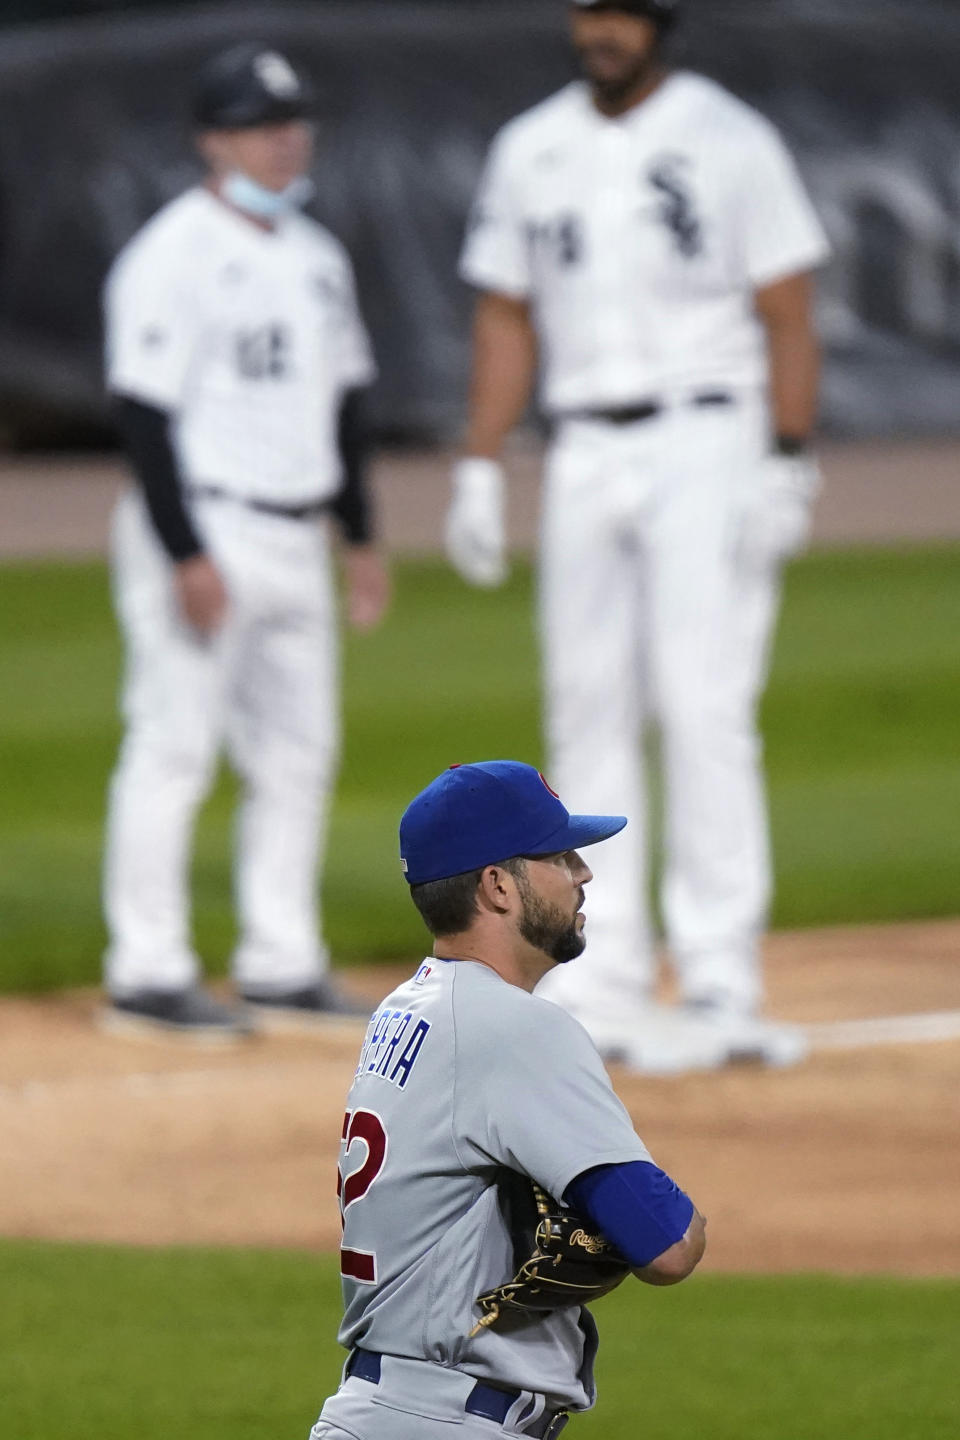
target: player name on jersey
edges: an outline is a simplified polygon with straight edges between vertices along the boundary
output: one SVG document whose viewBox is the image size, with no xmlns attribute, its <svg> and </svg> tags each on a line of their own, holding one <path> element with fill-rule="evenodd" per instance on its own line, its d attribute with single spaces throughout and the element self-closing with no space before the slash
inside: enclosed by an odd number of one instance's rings
<svg viewBox="0 0 960 1440">
<path fill-rule="evenodd" d="M 357 1067 L 356 1078 L 368 1074 L 383 1078 L 402 1089 L 407 1085 L 415 1063 L 430 1030 L 430 1022 L 421 1017 L 414 1022 L 413 1013 L 387 1007 L 375 1013 L 370 1022 Z"/>
</svg>

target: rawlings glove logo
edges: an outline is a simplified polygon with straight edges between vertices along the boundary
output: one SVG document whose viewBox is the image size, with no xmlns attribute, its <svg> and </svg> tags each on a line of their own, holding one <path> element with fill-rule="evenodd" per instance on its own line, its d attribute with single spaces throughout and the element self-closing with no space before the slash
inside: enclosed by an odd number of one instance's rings
<svg viewBox="0 0 960 1440">
<path fill-rule="evenodd" d="M 602 1237 L 587 1232 L 581 1228 L 576 1228 L 569 1236 L 569 1243 L 573 1246 L 580 1246 L 592 1255 L 600 1255 L 611 1248 Z"/>
</svg>

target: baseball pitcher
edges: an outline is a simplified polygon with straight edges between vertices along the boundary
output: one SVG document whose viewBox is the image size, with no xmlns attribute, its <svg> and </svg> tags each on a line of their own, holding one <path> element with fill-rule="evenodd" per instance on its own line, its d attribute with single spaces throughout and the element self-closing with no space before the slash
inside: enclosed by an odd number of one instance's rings
<svg viewBox="0 0 960 1440">
<path fill-rule="evenodd" d="M 640 732 L 648 719 L 659 725 L 666 809 L 661 907 L 683 1005 L 662 1013 L 650 1002 L 654 973 L 643 819 L 607 845 L 597 865 L 589 962 L 547 979 L 543 993 L 571 1008 L 607 1052 L 648 1071 L 710 1068 L 742 1055 L 787 1064 L 804 1053 L 800 1034 L 758 1018 L 763 993 L 758 948 L 770 897 L 770 866 L 756 706 L 763 684 L 783 562 L 804 545 L 819 474 L 809 448 L 815 413 L 819 354 L 812 324 L 812 272 L 828 254 L 824 235 L 780 137 L 761 115 L 703 76 L 668 67 L 664 46 L 678 0 L 574 0 L 570 26 L 584 77 L 506 125 L 493 143 L 471 219 L 461 272 L 478 290 L 467 454 L 456 467 L 446 536 L 450 561 L 473 584 L 497 585 L 505 574 L 501 443 L 527 404 L 536 371 L 553 432 L 546 465 L 540 556 L 539 611 L 550 770 L 577 807 L 645 812 Z"/>
<path fill-rule="evenodd" d="M 556 1437 L 570 1414 L 593 1406 L 597 1330 L 585 1302 L 599 1298 L 631 1274 L 653 1286 L 673 1285 L 691 1273 L 705 1250 L 705 1222 L 690 1200 L 653 1161 L 614 1092 L 590 1036 L 565 1010 L 532 994 L 541 977 L 576 960 L 584 948 L 584 888 L 593 878 L 578 849 L 608 840 L 627 824 L 620 815 L 571 815 L 537 770 L 514 761 L 493 761 L 450 768 L 413 800 L 401 820 L 399 848 L 412 899 L 435 938 L 434 950 L 411 979 L 385 999 L 371 1019 L 347 1102 L 340 1149 L 341 1261 L 345 1310 L 339 1338 L 349 1352 L 340 1389 L 324 1406 L 311 1440 L 429 1440 L 455 1432 L 466 1440 L 504 1436 Z"/>
</svg>

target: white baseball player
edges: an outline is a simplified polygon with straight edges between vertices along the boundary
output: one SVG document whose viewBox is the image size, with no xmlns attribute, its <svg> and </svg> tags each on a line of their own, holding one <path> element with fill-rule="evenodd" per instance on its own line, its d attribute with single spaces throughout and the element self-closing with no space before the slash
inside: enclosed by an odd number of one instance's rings
<svg viewBox="0 0 960 1440">
<path fill-rule="evenodd" d="M 355 1008 L 331 983 L 315 905 L 318 850 L 338 749 L 336 613 L 326 512 L 333 512 L 343 528 L 350 619 L 361 628 L 377 622 L 387 603 L 386 571 L 373 542 L 364 485 L 365 442 L 357 398 L 375 375 L 370 347 L 357 307 L 350 263 L 338 241 L 296 209 L 308 194 L 312 139 L 309 94 L 286 58 L 261 46 L 239 46 L 210 61 L 197 88 L 195 118 L 208 178 L 163 208 L 120 254 L 106 287 L 107 372 L 119 426 L 139 482 L 118 504 L 113 531 L 114 596 L 128 648 L 123 706 L 127 728 L 110 794 L 104 899 L 110 935 L 106 972 L 110 1021 L 225 1036 L 245 1031 L 254 1010 L 275 1023 L 315 1019 Z M 247 1010 L 221 1004 L 200 987 L 188 921 L 187 868 L 194 817 L 224 744 L 244 784 L 235 866 L 240 932 L 232 969 Z"/>
<path fill-rule="evenodd" d="M 808 449 L 815 413 L 819 354 L 811 320 L 812 272 L 828 254 L 824 235 L 780 137 L 765 119 L 709 79 L 665 66 L 662 37 L 675 17 L 676 0 L 574 0 L 571 31 L 585 77 L 508 124 L 494 140 L 464 249 L 462 275 L 479 289 L 466 457 L 456 467 L 446 538 L 451 561 L 473 584 L 497 585 L 505 574 L 501 445 L 527 403 L 539 361 L 543 405 L 553 422 L 543 505 L 539 607 L 550 767 L 563 792 L 580 808 L 644 810 L 640 731 L 647 718 L 659 724 L 666 808 L 662 914 L 678 977 L 683 1007 L 661 1013 L 649 1001 L 654 980 L 642 823 L 604 848 L 595 880 L 590 961 L 547 982 L 544 993 L 570 1007 L 604 1048 L 647 1070 L 711 1067 L 741 1055 L 787 1064 L 804 1053 L 799 1034 L 757 1018 L 763 995 L 758 950 L 770 889 L 767 831 L 755 707 L 764 679 L 782 562 L 804 545 L 819 474 Z"/>
<path fill-rule="evenodd" d="M 401 855 L 412 898 L 435 938 L 434 951 L 412 978 L 384 1000 L 370 1023 L 348 1099 L 340 1153 L 340 1199 L 344 1226 L 341 1259 L 345 1312 L 338 1339 L 350 1352 L 339 1391 L 325 1403 L 312 1440 L 428 1440 L 451 1433 L 468 1437 L 556 1437 L 570 1413 L 592 1407 L 597 1333 L 590 1310 L 576 1303 L 485 1325 L 476 1298 L 513 1276 L 520 1237 L 518 1198 L 531 1180 L 571 1208 L 616 1247 L 640 1280 L 662 1287 L 689 1276 L 705 1250 L 705 1222 L 690 1199 L 653 1161 L 616 1096 L 590 1037 L 569 1014 L 531 993 L 543 974 L 576 959 L 584 947 L 584 889 L 592 875 L 577 849 L 607 839 L 627 823 L 620 815 L 571 815 L 537 771 L 516 761 L 497 761 L 453 767 L 438 777 L 408 807 L 399 826 Z"/>
</svg>

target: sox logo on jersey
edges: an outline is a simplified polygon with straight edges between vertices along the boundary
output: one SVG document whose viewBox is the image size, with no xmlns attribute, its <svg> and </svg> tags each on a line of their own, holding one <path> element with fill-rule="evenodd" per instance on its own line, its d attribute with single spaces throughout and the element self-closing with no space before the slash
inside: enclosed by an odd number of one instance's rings
<svg viewBox="0 0 960 1440">
<path fill-rule="evenodd" d="M 646 180 L 665 197 L 659 212 L 661 220 L 675 238 L 679 252 L 687 258 L 693 258 L 701 253 L 703 245 L 702 226 L 696 212 L 696 205 L 691 186 L 685 172 L 690 163 L 689 157 L 674 154 L 655 161 L 647 173 Z"/>
</svg>

